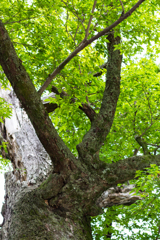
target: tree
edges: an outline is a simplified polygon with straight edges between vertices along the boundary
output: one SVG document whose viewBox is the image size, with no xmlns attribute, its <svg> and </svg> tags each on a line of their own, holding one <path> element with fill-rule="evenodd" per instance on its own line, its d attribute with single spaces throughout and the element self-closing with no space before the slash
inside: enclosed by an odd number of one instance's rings
<svg viewBox="0 0 160 240">
<path fill-rule="evenodd" d="M 7 121 L 1 125 L 1 139 L 8 142 L 8 154 L 2 148 L 2 154 L 12 161 L 14 172 L 6 174 L 6 193 L 4 209 L 5 222 L 2 231 L 2 239 L 92 239 L 90 223 L 90 217 L 100 214 L 102 210 L 97 200 L 104 191 L 119 184 L 134 178 L 136 170 L 142 170 L 155 162 L 159 166 L 160 156 L 151 154 L 146 142 L 140 130 L 147 131 L 147 122 L 142 129 L 137 126 L 136 108 L 140 107 L 134 101 L 133 120 L 133 131 L 136 143 L 131 145 L 128 157 L 123 153 L 124 160 L 114 162 L 111 155 L 111 148 L 115 149 L 115 144 L 110 143 L 110 148 L 106 151 L 104 143 L 109 136 L 111 128 L 114 133 L 120 134 L 119 125 L 113 122 L 120 92 L 120 81 L 122 54 L 131 56 L 143 48 L 138 45 L 142 40 L 150 46 L 150 41 L 157 41 L 159 36 L 158 30 L 158 17 L 156 13 L 159 6 L 158 1 L 148 1 L 142 0 L 136 1 L 106 1 L 102 2 L 96 1 L 67 2 L 63 1 L 4 2 L 1 6 L 2 18 L 0 22 L 0 61 L 2 68 L 2 85 L 7 86 L 6 76 L 14 91 L 8 95 L 8 99 L 16 109 L 13 113 L 12 120 L 19 119 L 18 128 L 13 131 L 7 129 Z M 138 154 L 140 146 L 144 155 L 134 155 L 133 148 Z M 17 118 L 19 103 L 14 94 L 19 98 L 21 109 Z M 46 100 L 41 99 L 42 92 L 48 95 Z M 128 91 L 132 91 L 129 82 L 126 81 L 128 86 Z M 31 125 L 25 114 L 24 109 L 30 119 Z M 106 81 L 103 80 L 103 76 L 106 71 Z M 155 114 L 150 114 L 152 121 Z M 20 116 L 24 118 L 20 122 Z M 132 45 L 132 50 L 128 47 Z M 155 28 L 150 27 L 154 24 Z"/>
</svg>

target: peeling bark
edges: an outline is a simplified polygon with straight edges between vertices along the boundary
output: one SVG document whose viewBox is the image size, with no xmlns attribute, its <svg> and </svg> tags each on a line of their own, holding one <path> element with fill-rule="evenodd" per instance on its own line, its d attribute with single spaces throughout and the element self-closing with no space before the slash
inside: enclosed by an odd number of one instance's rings
<svg viewBox="0 0 160 240">
<path fill-rule="evenodd" d="M 134 192 L 131 193 L 131 192 L 135 187 L 135 185 L 124 185 L 123 188 L 118 187 L 114 187 L 110 188 L 102 194 L 100 198 L 97 199 L 97 205 L 98 203 L 100 207 L 105 208 L 110 207 L 116 205 L 130 205 L 137 201 L 143 199 L 139 196 L 136 196 Z"/>
</svg>

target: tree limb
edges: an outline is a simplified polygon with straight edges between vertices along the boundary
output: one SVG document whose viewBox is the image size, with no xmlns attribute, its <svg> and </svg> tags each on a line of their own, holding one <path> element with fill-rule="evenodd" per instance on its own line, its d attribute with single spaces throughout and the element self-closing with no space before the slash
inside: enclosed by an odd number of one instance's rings
<svg viewBox="0 0 160 240">
<path fill-rule="evenodd" d="M 123 4 L 124 3 L 120 0 L 121 5 L 123 10 L 122 12 L 122 16 L 123 16 L 125 12 Z"/>
<path fill-rule="evenodd" d="M 47 96 L 42 98 L 41 97 L 44 106 L 46 110 L 48 113 L 53 112 L 57 107 L 58 109 L 58 105 L 55 103 L 50 103 L 50 101 L 44 101 L 48 98 L 55 98 L 55 94 L 52 93 Z"/>
<path fill-rule="evenodd" d="M 21 23 L 23 21 L 34 19 L 38 18 L 36 17 L 33 17 L 29 18 L 25 18 L 20 20 L 14 21 L 9 22 L 9 20 L 4 23 L 4 25 L 17 23 Z"/>
<path fill-rule="evenodd" d="M 139 0 L 131 9 L 117 20 L 114 23 L 107 27 L 103 30 L 94 36 L 87 40 L 84 39 L 80 44 L 65 60 L 49 75 L 46 80 L 42 86 L 38 91 L 39 95 L 43 95 L 42 94 L 51 82 L 60 72 L 66 65 L 67 63 L 71 61 L 72 57 L 73 58 L 81 51 L 86 47 L 96 40 L 102 36 L 103 36 L 109 33 L 110 29 L 111 30 L 132 14 L 145 0 Z"/>
<path fill-rule="evenodd" d="M 82 104 L 82 106 L 79 106 L 79 109 L 83 111 L 90 120 L 92 122 L 94 119 L 96 115 L 95 111 L 87 104 Z"/>
<path fill-rule="evenodd" d="M 140 146 L 142 147 L 144 155 L 150 154 L 147 147 L 147 143 L 145 142 L 141 136 L 135 136 L 135 139 Z"/>
<path fill-rule="evenodd" d="M 112 32 L 108 37 L 109 43 L 107 44 L 108 50 L 108 56 L 109 54 L 108 61 L 106 79 L 106 85 L 102 101 L 101 108 L 99 113 L 93 121 L 90 129 L 84 137 L 82 142 L 76 146 L 79 153 L 80 157 L 81 156 L 84 160 L 88 154 L 93 156 L 97 151 L 99 151 L 105 140 L 110 130 L 114 118 L 114 114 L 116 109 L 117 101 L 119 96 L 120 90 L 120 77 L 122 57 L 119 50 L 115 50 L 114 45 L 115 45 L 119 44 L 121 40 L 120 37 L 118 37 L 114 38 L 114 36 Z M 87 158 L 85 161 L 89 162 L 88 161 Z"/>
<path fill-rule="evenodd" d="M 155 240 L 159 240 L 158 239 L 160 235 L 160 226 L 158 229 L 158 233 Z"/>
<path fill-rule="evenodd" d="M 4 26 L 1 20 L 0 23 L 0 63 L 17 96 L 28 115 L 33 125 L 38 137 L 45 149 L 48 153 L 55 167 L 55 171 L 58 172 L 62 170 L 63 172 L 66 159 L 70 156 L 71 159 L 74 159 L 74 157 L 59 136 L 52 123 L 43 105 L 39 95 L 36 91 L 35 87 L 30 79 L 28 74 L 22 64 L 22 61 L 18 57 L 16 53 L 7 31 Z"/>
<path fill-rule="evenodd" d="M 112 187 L 117 186 L 117 184 L 122 183 L 124 183 L 134 178 L 137 170 L 143 170 L 146 168 L 150 167 L 150 164 L 153 164 L 160 165 L 160 155 L 142 155 L 138 156 L 135 156 L 121 160 L 117 162 L 109 163 L 111 164 L 106 164 L 104 169 L 102 170 L 101 175 L 103 177 L 106 179 L 108 187 L 105 189 Z"/>
<path fill-rule="evenodd" d="M 107 62 L 103 64 L 99 67 L 101 70 L 100 71 L 92 75 L 95 77 L 101 76 L 103 72 L 102 69 L 108 69 L 107 68 Z"/>
<path fill-rule="evenodd" d="M 82 19 L 79 17 L 77 13 L 75 8 L 74 7 L 72 8 L 76 11 L 71 11 L 71 8 L 70 10 L 77 18 L 81 24 L 85 31 L 85 28 L 83 24 L 84 20 L 84 18 Z M 64 1 L 62 0 L 60 1 L 62 2 L 68 7 L 70 6 Z"/>
<path fill-rule="evenodd" d="M 52 92 L 56 93 L 55 94 L 51 94 L 43 98 L 42 99 L 44 105 L 48 113 L 53 112 L 56 108 L 60 107 L 55 103 L 45 102 L 44 100 L 50 97 L 54 99 L 56 94 L 61 96 L 61 98 L 63 98 L 68 95 L 67 93 L 63 91 L 60 94 L 58 90 L 55 86 L 52 86 Z M 83 111 L 90 120 L 91 122 L 93 121 L 95 116 L 96 116 L 96 112 L 91 108 L 92 107 L 88 105 L 90 104 L 85 103 L 84 105 L 83 102 L 81 106 L 79 106 L 79 109 Z M 71 102 L 72 103 L 76 101 L 76 99 L 72 99 Z"/>
</svg>

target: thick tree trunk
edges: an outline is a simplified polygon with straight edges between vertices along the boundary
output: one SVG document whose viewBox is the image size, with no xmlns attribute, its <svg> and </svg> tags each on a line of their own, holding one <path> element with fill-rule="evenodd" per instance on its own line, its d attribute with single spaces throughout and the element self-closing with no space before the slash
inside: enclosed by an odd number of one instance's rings
<svg viewBox="0 0 160 240">
<path fill-rule="evenodd" d="M 8 102 L 12 104 L 12 115 L 11 119 L 5 119 L 5 123 L 0 126 L 1 139 L 8 142 L 8 155 L 2 150 L 3 156 L 10 159 L 14 170 L 5 174 L 5 201 L 2 213 L 4 217 L 4 222 L 1 233 L 1 239 L 4 240 L 24 239 L 22 240 L 39 239 L 77 239 L 92 239 L 90 224 L 90 216 L 99 214 L 102 208 L 122 204 L 129 205 L 136 201 L 139 197 L 129 193 L 135 186 L 126 186 L 122 189 L 115 187 L 109 188 L 111 186 L 115 184 L 102 184 L 99 178 L 95 183 L 95 173 L 93 179 L 90 173 L 91 181 L 86 180 L 88 172 L 85 168 L 84 172 L 77 175 L 77 180 L 70 178 L 69 184 L 58 174 L 54 173 L 54 169 L 49 156 L 46 152 L 39 140 L 25 112 L 21 107 L 20 104 L 13 91 L 5 91 L 0 89 L 0 97 L 5 98 Z M 95 198 L 91 201 L 84 191 L 91 191 Z M 72 164 L 71 168 L 76 171 L 76 167 Z M 99 191 L 104 193 L 99 197 Z M 107 187 L 109 190 L 103 192 Z"/>
<path fill-rule="evenodd" d="M 5 98 L 8 102 L 12 104 L 12 115 L 11 119 L 5 119 L 4 124 L 0 125 L 1 139 L 8 142 L 8 155 L 2 150 L 3 156 L 10 159 L 14 170 L 5 174 L 5 201 L 2 213 L 4 217 L 4 222 L 1 233 L 1 240 L 7 240 L 22 239 L 27 240 L 34 239 L 77 239 L 92 239 L 90 224 L 90 215 L 95 215 L 100 213 L 102 208 L 117 204 L 128 204 L 137 200 L 136 196 L 132 197 L 128 192 L 132 189 L 124 187 L 125 190 L 118 191 L 115 187 L 104 192 L 100 198 L 95 192 L 95 199 L 93 199 L 93 209 L 87 209 L 87 201 L 85 192 L 88 182 L 85 180 L 86 170 L 81 176 L 73 185 L 69 184 L 65 184 L 65 180 L 59 175 L 53 172 L 54 169 L 49 156 L 46 152 L 39 140 L 25 112 L 21 107 L 20 104 L 13 91 L 5 91 L 0 89 L 0 97 Z M 76 198 L 74 188 L 77 189 L 77 184 L 82 183 L 81 188 L 82 192 Z M 73 188 L 70 193 L 71 186 Z M 95 189 L 90 187 L 92 191 Z M 75 166 L 70 167 L 74 169 Z"/>
<path fill-rule="evenodd" d="M 19 193 L 19 195 L 13 205 L 11 213 L 10 221 L 6 222 L 3 228 L 2 235 L 2 239 L 9 240 L 25 239 L 26 240 L 36 240 L 36 239 L 40 240 L 48 239 L 46 240 L 57 239 L 63 240 L 68 239 L 73 239 L 77 240 L 81 239 L 85 239 L 87 240 L 92 239 L 89 219 L 83 217 L 79 217 L 79 212 L 75 213 L 72 217 L 69 212 L 68 214 L 69 216 L 63 214 L 63 210 L 60 212 L 53 212 L 45 201 L 41 197 L 41 196 L 34 191 L 33 188 L 26 188 L 23 192 Z"/>
<path fill-rule="evenodd" d="M 19 102 L 14 93 L 1 90 L 0 95 L 13 105 L 13 114 L 11 119 L 6 119 L 4 124 L 1 124 L 1 133 L 4 140 L 8 142 L 8 151 L 7 157 L 11 160 L 13 167 L 13 171 L 5 174 L 5 189 L 6 193 L 5 198 L 5 203 L 3 207 L 4 224 L 2 228 L 2 240 L 34 239 L 49 239 L 92 239 L 89 218 L 79 211 L 81 209 L 76 209 L 72 212 L 66 212 L 66 210 L 62 208 L 57 209 L 55 205 L 51 208 L 49 203 L 50 199 L 48 195 L 56 196 L 57 193 L 52 193 L 52 186 L 47 183 L 50 181 L 46 180 L 46 184 L 48 188 L 43 196 L 41 189 L 44 189 L 45 182 L 44 180 L 48 178 L 53 178 L 53 167 L 50 159 L 39 140 L 25 112 L 20 107 Z M 64 184 L 57 176 L 57 189 Z M 3 156 L 5 154 L 2 149 Z M 54 201 L 52 197 L 52 202 Z"/>
</svg>

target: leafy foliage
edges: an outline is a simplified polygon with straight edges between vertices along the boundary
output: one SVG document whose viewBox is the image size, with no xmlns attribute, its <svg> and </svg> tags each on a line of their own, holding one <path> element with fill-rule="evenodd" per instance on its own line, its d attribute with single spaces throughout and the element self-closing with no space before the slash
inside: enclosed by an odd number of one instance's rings
<svg viewBox="0 0 160 240">
<path fill-rule="evenodd" d="M 141 137 L 147 146 L 150 154 L 158 154 L 160 146 L 159 143 L 159 113 L 160 109 L 159 104 L 160 95 L 159 91 L 160 75 L 159 70 L 152 57 L 159 53 L 159 45 L 160 33 L 159 28 L 160 19 L 157 13 L 160 6 L 159 0 L 150 0 L 144 2 L 133 14 L 114 29 L 114 36 L 121 35 L 122 39 L 121 45 L 115 47 L 120 49 L 124 57 L 124 62 L 128 64 L 122 71 L 121 92 L 114 121 L 112 128 L 100 153 L 101 160 L 108 162 L 117 161 L 125 157 L 129 157 L 138 153 L 143 155 L 143 150 L 136 140 L 136 136 Z M 87 33 L 88 24 L 91 18 L 91 14 L 93 6 L 93 1 L 76 0 L 74 1 L 59 0 L 40 1 L 36 0 L 30 1 L 22 0 L 18 1 L 4 0 L 0 6 L 0 15 L 9 33 L 15 48 L 37 90 L 45 81 L 49 74 L 75 50 L 85 37 L 90 38 L 115 21 L 121 16 L 124 7 L 125 13 L 138 1 L 134 0 L 129 1 L 127 0 L 122 1 L 112 0 L 96 1 L 96 7 L 93 13 L 89 30 Z M 63 99 L 58 95 L 54 101 L 60 106 L 50 116 L 59 134 L 75 155 L 77 154 L 75 147 L 81 140 L 90 127 L 90 123 L 86 116 L 79 110 L 79 106 L 83 103 L 87 103 L 97 112 L 99 111 L 104 90 L 105 85 L 104 78 L 106 70 L 101 70 L 99 66 L 107 62 L 107 41 L 105 35 L 90 45 L 75 56 L 52 82 L 59 92 L 65 91 L 67 94 Z M 142 191 L 142 196 L 145 196 L 144 200 L 128 207 L 121 206 L 108 209 L 103 216 L 99 216 L 93 224 L 95 239 L 106 239 L 107 232 L 113 232 L 113 239 L 128 239 L 123 235 L 110 224 L 115 221 L 119 225 L 124 226 L 130 230 L 137 228 L 140 220 L 147 221 L 147 229 L 150 225 L 150 233 L 145 233 L 143 225 L 143 232 L 132 233 L 132 239 L 150 239 L 151 232 L 153 237 L 158 234 L 159 220 L 159 170 L 155 165 L 148 169 L 148 174 L 142 172 L 137 174 L 138 179 L 136 183 L 138 187 L 138 192 Z M 4 100 L 0 98 L 0 119 L 11 116 L 11 110 Z M 142 52 L 146 47 L 150 58 L 143 58 L 138 62 L 131 61 L 131 57 Z M 3 86 L 7 86 L 8 83 L 2 71 L 0 75 Z M 51 85 L 46 90 L 45 94 L 51 93 Z M 94 78 L 94 74 L 103 71 L 100 76 Z M 6 148 L 3 142 L 3 148 Z"/>
<path fill-rule="evenodd" d="M 11 117 L 12 112 L 11 109 L 10 105 L 2 98 L 0 98 L 0 122 L 2 123 L 5 118 L 7 118 Z M 6 142 L 3 142 L 3 137 L 2 139 L 0 135 L 0 144 L 1 142 L 0 147 L 0 170 L 5 170 L 9 163 L 9 161 L 8 160 L 3 158 L 1 154 L 1 150 L 3 147 L 4 151 L 8 152 L 7 151 Z"/>
<path fill-rule="evenodd" d="M 106 143 L 101 150 L 101 157 L 105 160 L 107 154 L 107 161 L 117 161 L 126 157 L 132 156 L 136 153 L 143 154 L 142 147 L 141 148 L 135 139 L 136 136 L 141 136 L 146 143 L 151 154 L 159 154 L 159 142 L 160 134 L 159 130 L 160 128 L 159 123 L 160 117 L 159 113 L 160 111 L 158 102 L 160 97 L 159 92 L 160 72 L 159 68 L 152 59 L 148 59 L 142 58 L 138 63 L 131 62 L 127 67 L 123 68 L 122 73 L 121 93 L 119 99 L 114 120 L 111 131 L 106 140 Z"/>
<path fill-rule="evenodd" d="M 11 109 L 9 104 L 2 98 L 0 98 L 0 122 L 2 122 L 4 118 L 10 117 L 11 115 Z"/>
</svg>

